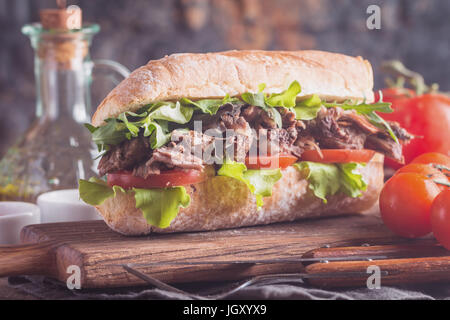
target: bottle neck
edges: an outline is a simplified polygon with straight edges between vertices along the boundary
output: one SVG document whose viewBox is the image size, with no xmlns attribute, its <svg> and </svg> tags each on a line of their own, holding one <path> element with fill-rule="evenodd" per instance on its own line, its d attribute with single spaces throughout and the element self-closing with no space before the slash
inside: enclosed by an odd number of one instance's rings
<svg viewBox="0 0 450 320">
<path fill-rule="evenodd" d="M 89 90 L 90 74 L 90 66 L 88 52 L 88 41 L 79 37 L 62 38 L 55 38 L 50 37 L 38 39 L 35 44 L 35 74 L 37 95 L 36 114 L 38 118 L 48 121 L 57 121 L 62 118 L 67 119 L 72 119 L 77 122 L 82 123 L 89 121 L 90 111 L 90 94 Z"/>
</svg>

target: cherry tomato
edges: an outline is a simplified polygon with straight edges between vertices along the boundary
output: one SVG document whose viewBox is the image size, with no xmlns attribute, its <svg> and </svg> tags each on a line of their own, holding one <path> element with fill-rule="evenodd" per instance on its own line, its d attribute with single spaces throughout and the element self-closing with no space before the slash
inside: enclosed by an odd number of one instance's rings
<svg viewBox="0 0 450 320">
<path fill-rule="evenodd" d="M 268 169 L 285 168 L 297 162 L 297 157 L 290 155 L 277 155 L 275 156 L 269 156 L 247 157 L 245 160 L 245 164 L 248 169 Z"/>
<path fill-rule="evenodd" d="M 172 169 L 174 170 L 161 171 L 161 174 L 153 174 L 146 178 L 134 176 L 131 172 L 123 172 L 111 173 L 107 175 L 107 182 L 109 186 L 119 185 L 125 189 L 138 188 L 150 189 L 153 188 L 162 188 L 187 185 L 201 182 L 207 179 L 208 175 L 205 170 L 201 171 L 192 169 L 190 170 Z"/>
<path fill-rule="evenodd" d="M 417 136 L 408 144 L 403 146 L 403 154 L 405 158 L 405 164 L 410 163 L 413 159 L 421 154 L 429 152 L 438 152 L 450 156 L 450 98 L 442 94 L 426 94 L 409 98 L 393 98 L 388 96 L 384 98 L 384 101 L 391 102 L 394 112 L 390 113 L 379 113 L 385 120 L 396 121 L 409 132 Z M 389 160 L 385 163 L 396 169 L 401 165 Z"/>
<path fill-rule="evenodd" d="M 446 249 L 450 250 L 450 188 L 443 191 L 435 198 L 431 207 L 431 220 L 432 230 L 435 237 L 441 245 L 443 245 Z"/>
<path fill-rule="evenodd" d="M 404 173 L 417 173 L 422 175 L 436 182 L 437 181 L 448 183 L 448 179 L 444 173 L 439 170 L 435 168 L 430 164 L 416 163 L 411 163 L 403 167 L 398 170 L 395 174 Z M 446 190 L 447 186 L 441 184 L 437 184 L 441 190 Z"/>
<path fill-rule="evenodd" d="M 376 151 L 364 149 L 360 150 L 346 149 L 321 149 L 323 157 L 315 150 L 308 150 L 304 151 L 301 157 L 300 161 L 309 161 L 327 163 L 336 163 L 359 162 L 363 162 L 368 163 L 374 155 Z"/>
<path fill-rule="evenodd" d="M 417 173 L 400 173 L 395 175 L 387 181 L 381 192 L 379 203 L 381 216 L 385 224 L 390 230 L 399 235 L 408 238 L 414 238 L 424 236 L 432 231 L 430 217 L 431 205 L 435 197 L 439 194 L 440 190 L 434 182 Z"/>
</svg>

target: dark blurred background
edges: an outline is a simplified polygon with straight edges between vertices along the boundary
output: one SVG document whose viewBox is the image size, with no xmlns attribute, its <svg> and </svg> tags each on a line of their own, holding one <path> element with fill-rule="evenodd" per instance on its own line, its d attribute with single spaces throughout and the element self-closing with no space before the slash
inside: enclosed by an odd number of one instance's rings
<svg viewBox="0 0 450 320">
<path fill-rule="evenodd" d="M 114 0 L 74 0 L 67 3 L 79 5 L 83 10 L 84 21 L 99 23 L 102 31 L 95 37 L 91 50 L 91 57 L 113 59 L 133 70 L 151 60 L 176 52 L 201 52 L 231 49 L 282 49 L 286 50 L 313 49 L 333 51 L 353 55 L 361 55 L 371 61 L 375 70 L 376 88 L 381 88 L 384 76 L 379 73 L 380 62 L 386 59 L 400 59 L 410 68 L 423 74 L 427 82 L 438 82 L 444 91 L 450 91 L 449 62 L 450 0 L 277 0 Z M 21 34 L 20 29 L 23 24 L 39 20 L 39 8 L 55 7 L 55 0 L 0 0 L 0 157 L 19 134 L 26 129 L 33 117 L 35 93 L 33 67 L 33 53 L 28 38 Z M 366 29 L 367 7 L 372 4 L 380 5 L 382 11 L 381 30 L 370 30 Z M 107 93 L 96 91 L 97 100 Z"/>
</svg>

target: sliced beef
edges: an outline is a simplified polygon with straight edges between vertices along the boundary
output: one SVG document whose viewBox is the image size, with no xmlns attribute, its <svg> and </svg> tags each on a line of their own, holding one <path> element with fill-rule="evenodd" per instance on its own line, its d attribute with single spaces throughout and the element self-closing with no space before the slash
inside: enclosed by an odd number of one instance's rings
<svg viewBox="0 0 450 320">
<path fill-rule="evenodd" d="M 195 131 L 175 130 L 172 134 L 172 141 L 166 146 L 154 150 L 149 160 L 138 166 L 133 171 L 134 175 L 146 178 L 151 174 L 155 174 L 160 173 L 161 170 L 170 169 L 175 167 L 185 169 L 192 169 L 201 170 L 203 167 L 202 153 L 213 142 L 213 138 L 207 136 Z"/>
<path fill-rule="evenodd" d="M 309 135 L 305 134 L 300 135 L 299 133 L 299 136 L 295 142 L 292 148 L 292 152 L 295 156 L 300 157 L 305 150 L 317 150 L 321 151 L 317 143 L 313 137 Z"/>
<path fill-rule="evenodd" d="M 253 142 L 254 136 L 251 126 L 241 114 L 242 106 L 241 104 L 236 104 L 228 103 L 220 108 L 216 114 L 212 116 L 203 114 L 194 116 L 193 121 L 202 121 L 202 129 L 205 134 L 214 136 L 216 138 L 223 138 L 224 150 L 229 154 L 236 155 L 236 157 L 242 160 L 248 152 Z"/>
<path fill-rule="evenodd" d="M 341 128 L 340 132 L 344 132 L 344 135 L 337 138 L 336 137 L 324 136 L 317 139 L 321 148 L 328 149 L 363 149 L 367 135 L 366 134 L 354 129 L 354 128 L 349 127 L 347 128 Z"/>
<path fill-rule="evenodd" d="M 250 127 L 257 130 L 262 129 L 273 129 L 277 127 L 275 121 L 268 115 L 266 111 L 265 111 L 259 107 L 253 106 L 247 106 L 242 112 L 242 117 L 249 123 Z"/>
<path fill-rule="evenodd" d="M 411 142 L 409 141 L 415 138 L 415 136 L 406 131 L 404 128 L 402 128 L 398 122 L 390 121 L 388 121 L 388 122 L 397 138 L 402 141 L 403 144 Z"/>
<path fill-rule="evenodd" d="M 402 153 L 402 148 L 401 144 L 395 142 L 392 138 L 384 134 L 382 135 L 374 135 L 368 136 L 366 140 L 365 147 L 367 149 L 375 150 L 384 154 L 389 157 L 398 161 L 404 164 L 404 159 Z"/>
<path fill-rule="evenodd" d="M 115 146 L 102 157 L 98 168 L 101 175 L 122 170 L 133 170 L 134 175 L 146 178 L 151 174 L 157 174 L 164 170 L 175 168 L 194 169 L 202 169 L 205 164 L 213 164 L 227 156 L 242 162 L 251 149 L 251 152 L 274 154 L 283 153 L 301 157 L 304 150 L 337 149 L 372 149 L 383 153 L 392 158 L 403 161 L 401 145 L 392 140 L 388 133 L 370 123 L 367 118 L 352 110 L 344 110 L 338 107 L 329 108 L 321 107 L 315 120 L 297 121 L 295 113 L 284 108 L 277 108 L 282 118 L 282 128 L 278 128 L 274 120 L 261 108 L 242 104 L 233 104 L 229 103 L 221 107 L 215 115 L 195 114 L 189 126 L 196 129 L 194 121 L 202 121 L 202 132 L 179 130 L 172 131 L 172 141 L 167 145 L 152 151 L 148 139 L 141 136 Z M 396 123 L 390 122 L 392 129 L 401 142 L 407 142 L 414 137 Z M 267 141 L 267 150 L 259 150 L 261 141 Z"/>
<path fill-rule="evenodd" d="M 125 141 L 111 148 L 101 159 L 98 166 L 99 174 L 102 176 L 107 173 L 125 170 L 130 170 L 138 164 L 146 160 L 150 155 L 152 151 L 150 145 L 149 140 L 143 137 L 138 137 L 133 139 Z"/>
<path fill-rule="evenodd" d="M 381 130 L 369 122 L 365 117 L 358 114 L 353 110 L 348 110 L 340 112 L 339 116 L 338 121 L 341 126 L 354 126 L 358 128 L 362 131 L 368 134 L 375 134 L 381 131 Z M 338 108 L 341 110 L 343 109 Z"/>
<path fill-rule="evenodd" d="M 306 141 L 312 146 L 316 146 L 310 141 L 313 140 L 321 149 L 361 149 L 365 148 L 375 150 L 385 154 L 390 157 L 402 162 L 402 150 L 401 145 L 395 142 L 386 131 L 379 128 L 370 123 L 364 116 L 357 113 L 353 110 L 344 110 L 338 107 L 328 108 L 322 107 L 318 113 L 317 118 L 309 121 L 305 121 L 305 129 L 299 129 L 299 135 L 295 145 L 303 148 L 304 144 L 305 136 L 309 138 Z M 390 123 L 393 130 L 401 142 L 406 142 L 414 137 L 396 123 Z"/>
<path fill-rule="evenodd" d="M 354 117 L 347 114 L 340 108 L 323 108 L 319 112 L 316 119 L 310 121 L 307 125 L 307 127 L 321 148 L 336 149 L 362 149 L 364 145 L 367 134 L 358 129 L 360 126 L 358 121 L 355 122 L 359 124 L 354 125 L 355 121 Z"/>
</svg>

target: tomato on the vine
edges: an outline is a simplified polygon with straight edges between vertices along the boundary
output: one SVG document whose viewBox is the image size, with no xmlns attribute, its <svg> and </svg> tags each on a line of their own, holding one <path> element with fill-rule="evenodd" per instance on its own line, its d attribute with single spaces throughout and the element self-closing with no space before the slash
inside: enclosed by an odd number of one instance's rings
<svg viewBox="0 0 450 320">
<path fill-rule="evenodd" d="M 390 88 L 385 88 L 381 90 L 381 95 L 380 95 L 379 91 L 375 92 L 375 101 L 379 101 L 382 96 L 383 101 L 387 101 L 393 103 L 397 101 L 398 100 L 411 98 L 416 96 L 416 92 L 414 90 L 406 88 L 397 87 L 394 87 Z"/>
<path fill-rule="evenodd" d="M 392 103 L 393 113 L 379 113 L 386 120 L 397 122 L 410 133 L 416 135 L 416 138 L 411 140 L 409 144 L 403 146 L 403 153 L 406 164 L 410 163 L 414 158 L 423 153 L 432 152 L 438 152 L 450 156 L 450 97 L 441 94 L 430 93 L 409 98 L 405 97 L 400 98 L 387 95 L 383 100 Z M 386 163 L 396 169 L 402 165 L 388 160 Z"/>
</svg>

